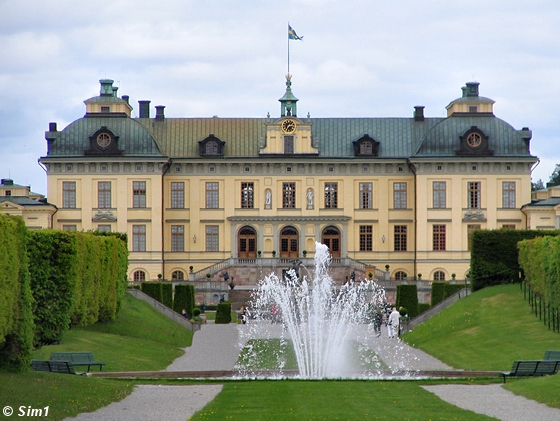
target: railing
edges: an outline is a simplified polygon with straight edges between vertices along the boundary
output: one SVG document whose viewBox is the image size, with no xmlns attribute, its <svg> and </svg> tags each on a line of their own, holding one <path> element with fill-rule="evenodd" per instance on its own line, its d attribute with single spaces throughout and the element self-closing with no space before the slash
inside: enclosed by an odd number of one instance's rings
<svg viewBox="0 0 560 421">
<path fill-rule="evenodd" d="M 286 258 L 282 257 L 276 258 L 234 258 L 232 257 L 216 263 L 206 268 L 190 274 L 190 281 L 205 281 L 207 274 L 213 275 L 230 267 L 246 267 L 269 268 L 289 268 L 293 267 L 295 262 L 298 262 L 304 266 L 309 267 L 314 267 L 314 258 Z M 330 266 L 333 267 L 342 266 L 365 272 L 366 268 L 365 264 L 351 258 L 346 257 L 344 258 L 332 258 Z M 379 280 L 383 280 L 387 279 L 387 272 L 376 268 L 374 270 L 374 277 Z"/>
</svg>

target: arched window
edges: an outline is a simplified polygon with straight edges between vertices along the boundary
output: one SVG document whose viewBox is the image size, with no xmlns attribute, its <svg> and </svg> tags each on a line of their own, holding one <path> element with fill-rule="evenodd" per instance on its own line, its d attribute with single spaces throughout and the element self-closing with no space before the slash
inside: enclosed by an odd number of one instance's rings
<svg viewBox="0 0 560 421">
<path fill-rule="evenodd" d="M 134 282 L 142 282 L 146 280 L 146 276 L 144 271 L 140 270 L 134 272 L 133 277 Z"/>
<path fill-rule="evenodd" d="M 395 273 L 395 280 L 403 280 L 407 278 L 407 274 L 406 273 L 402 271 L 399 271 Z"/>
<path fill-rule="evenodd" d="M 178 270 L 172 272 L 172 279 L 177 280 L 184 280 L 184 273 L 185 272 Z"/>
<path fill-rule="evenodd" d="M 434 274 L 434 281 L 445 281 L 445 272 L 441 271 L 436 271 Z"/>
</svg>

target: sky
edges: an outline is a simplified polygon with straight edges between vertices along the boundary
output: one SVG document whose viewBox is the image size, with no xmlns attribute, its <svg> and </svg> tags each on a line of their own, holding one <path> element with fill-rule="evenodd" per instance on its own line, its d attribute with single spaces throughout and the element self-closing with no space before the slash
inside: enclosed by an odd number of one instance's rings
<svg viewBox="0 0 560 421">
<path fill-rule="evenodd" d="M 165 117 L 251 117 L 280 116 L 279 98 L 284 94 L 288 60 L 287 22 L 304 40 L 289 42 L 289 68 L 300 115 L 315 117 L 412 117 L 415 105 L 425 105 L 425 117 L 445 117 L 447 104 L 459 97 L 466 82 L 480 82 L 479 95 L 495 100 L 494 113 L 517 129 L 532 129 L 531 152 L 541 160 L 533 169 L 533 179 L 547 182 L 560 158 L 560 1 L 556 0 L 445 0 L 352 0 L 216 1 L 166 0 L 152 1 L 0 0 L 0 178 L 12 178 L 16 184 L 29 185 L 33 191 L 47 195 L 46 174 L 37 159 L 47 154 L 44 133 L 54 121 L 60 130 L 85 114 L 84 100 L 99 95 L 99 79 L 114 79 L 120 96 L 129 94 L 134 116 L 138 116 L 138 100 L 150 100 L 152 117 L 157 105 L 165 105 Z"/>
</svg>

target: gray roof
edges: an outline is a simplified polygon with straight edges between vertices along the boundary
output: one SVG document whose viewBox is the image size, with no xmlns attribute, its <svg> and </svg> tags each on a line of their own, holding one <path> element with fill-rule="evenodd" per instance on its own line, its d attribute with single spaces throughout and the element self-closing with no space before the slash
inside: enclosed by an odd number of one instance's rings
<svg viewBox="0 0 560 421">
<path fill-rule="evenodd" d="M 44 202 L 31 199 L 25 196 L 0 196 L 0 203 L 7 202 L 11 202 L 18 205 L 25 206 L 54 206 L 54 205 Z"/>
</svg>

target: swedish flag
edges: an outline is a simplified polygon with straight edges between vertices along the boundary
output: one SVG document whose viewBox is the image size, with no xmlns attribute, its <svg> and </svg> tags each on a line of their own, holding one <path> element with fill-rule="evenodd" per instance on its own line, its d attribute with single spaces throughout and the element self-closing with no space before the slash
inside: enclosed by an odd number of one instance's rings
<svg viewBox="0 0 560 421">
<path fill-rule="evenodd" d="M 288 25 L 288 39 L 293 40 L 303 40 L 303 36 L 299 37 L 290 25 Z"/>
</svg>

